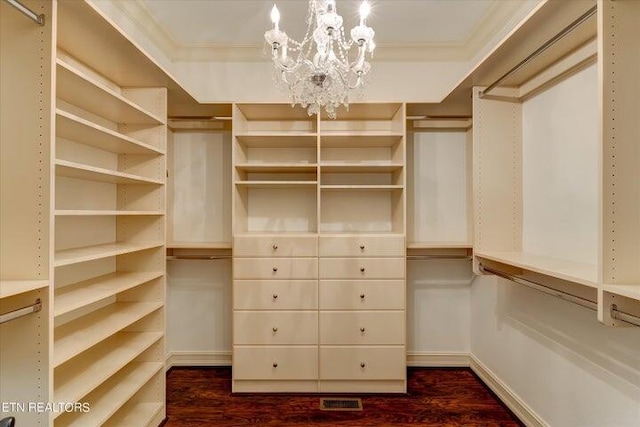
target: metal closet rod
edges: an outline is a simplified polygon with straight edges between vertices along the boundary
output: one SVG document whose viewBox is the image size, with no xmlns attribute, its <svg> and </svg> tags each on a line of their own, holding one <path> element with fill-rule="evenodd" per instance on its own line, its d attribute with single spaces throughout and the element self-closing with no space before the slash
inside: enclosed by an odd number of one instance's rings
<svg viewBox="0 0 640 427">
<path fill-rule="evenodd" d="M 0 324 L 2 324 L 10 321 L 27 315 L 33 313 L 41 311 L 42 307 L 42 303 L 40 298 L 37 298 L 34 304 L 12 311 L 4 314 L 0 315 Z"/>
<path fill-rule="evenodd" d="M 473 256 L 465 255 L 439 255 L 436 254 L 432 255 L 407 255 L 406 259 L 409 260 L 471 260 Z"/>
<path fill-rule="evenodd" d="M 531 288 L 575 304 L 597 311 L 597 303 L 565 292 L 554 289 L 545 285 L 498 270 L 480 264 L 479 268 L 481 272 L 487 272 L 514 282 Z M 624 312 L 618 311 L 616 305 L 612 304 L 610 308 L 610 314 L 612 318 L 620 320 L 640 327 L 640 318 Z"/>
<path fill-rule="evenodd" d="M 9 4 L 41 26 L 45 26 L 45 14 L 38 14 L 33 11 L 18 1 L 16 0 L 4 0 Z"/>
<path fill-rule="evenodd" d="M 550 47 L 568 34 L 597 12 L 597 5 L 591 8 L 577 19 L 571 23 L 527 57 L 508 71 L 485 89 L 479 93 L 479 97 L 482 98 L 503 81 L 517 71 L 523 67 Z"/>
</svg>

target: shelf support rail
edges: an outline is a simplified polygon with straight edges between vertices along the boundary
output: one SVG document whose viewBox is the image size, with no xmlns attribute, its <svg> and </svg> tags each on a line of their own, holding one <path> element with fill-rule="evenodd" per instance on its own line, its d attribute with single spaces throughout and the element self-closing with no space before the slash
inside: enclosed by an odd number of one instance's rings
<svg viewBox="0 0 640 427">
<path fill-rule="evenodd" d="M 482 98 L 488 94 L 493 89 L 510 76 L 519 70 L 550 47 L 568 34 L 592 16 L 597 12 L 597 5 L 591 8 L 578 18 L 567 26 L 532 53 L 500 77 L 493 83 L 491 84 L 485 89 L 479 92 L 479 97 Z"/>
<path fill-rule="evenodd" d="M 41 26 L 45 26 L 45 14 L 38 14 L 27 7 L 21 3 L 17 0 L 5 0 L 7 3 L 15 8 L 23 14 Z"/>
<path fill-rule="evenodd" d="M 40 298 L 37 298 L 34 304 L 12 311 L 4 314 L 0 315 L 0 324 L 2 324 L 10 321 L 27 315 L 33 313 L 41 311 L 42 307 L 42 303 Z"/>
<path fill-rule="evenodd" d="M 479 270 L 482 272 L 487 272 L 514 282 L 531 288 L 572 303 L 597 311 L 597 303 L 562 291 L 557 290 L 536 282 L 509 274 L 505 272 L 479 264 Z M 635 316 L 618 310 L 616 305 L 612 304 L 610 308 L 610 314 L 612 318 L 623 321 L 636 326 L 640 326 L 640 317 Z"/>
</svg>

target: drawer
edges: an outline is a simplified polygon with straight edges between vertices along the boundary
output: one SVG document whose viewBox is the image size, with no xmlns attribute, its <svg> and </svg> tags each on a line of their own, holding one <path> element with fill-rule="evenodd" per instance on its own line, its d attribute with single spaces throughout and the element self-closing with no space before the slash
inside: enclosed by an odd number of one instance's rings
<svg viewBox="0 0 640 427">
<path fill-rule="evenodd" d="M 406 375 L 406 356 L 404 347 L 361 347 L 320 347 L 320 380 L 391 380 L 404 379 Z"/>
<path fill-rule="evenodd" d="M 261 312 L 248 312 L 236 311 L 233 316 L 234 322 L 233 328 L 234 334 L 234 344 L 241 345 L 263 344 L 270 345 L 306 345 L 317 344 L 317 331 L 318 319 L 317 312 L 300 312 L 296 311 L 282 312 L 265 311 Z"/>
<path fill-rule="evenodd" d="M 404 279 L 406 259 L 404 258 L 319 258 L 319 277 L 322 279 Z"/>
<path fill-rule="evenodd" d="M 317 279 L 318 275 L 318 258 L 233 258 L 233 271 L 234 279 Z"/>
<path fill-rule="evenodd" d="M 317 347 L 312 347 L 235 347 L 233 354 L 233 375 L 235 380 L 318 380 L 318 354 Z"/>
<path fill-rule="evenodd" d="M 327 310 L 371 310 L 375 309 L 404 310 L 405 306 L 405 280 L 321 280 L 319 287 L 319 308 Z"/>
<path fill-rule="evenodd" d="M 320 328 L 320 344 L 331 345 L 404 345 L 406 340 L 405 325 L 405 311 L 368 312 L 358 311 L 345 311 L 343 312 L 320 312 L 319 324 Z"/>
<path fill-rule="evenodd" d="M 406 252 L 405 240 L 404 235 L 374 236 L 370 235 L 354 236 L 320 236 L 319 241 L 319 253 L 321 257 L 375 256 L 398 257 L 404 257 Z"/>
<path fill-rule="evenodd" d="M 234 241 L 233 252 L 234 256 L 247 257 L 317 257 L 318 251 L 318 241 L 317 236 L 285 236 L 277 235 L 267 236 L 235 236 Z"/>
<path fill-rule="evenodd" d="M 317 296 L 317 280 L 235 280 L 233 287 L 233 295 L 234 309 L 239 310 L 314 310 L 318 309 Z"/>
</svg>

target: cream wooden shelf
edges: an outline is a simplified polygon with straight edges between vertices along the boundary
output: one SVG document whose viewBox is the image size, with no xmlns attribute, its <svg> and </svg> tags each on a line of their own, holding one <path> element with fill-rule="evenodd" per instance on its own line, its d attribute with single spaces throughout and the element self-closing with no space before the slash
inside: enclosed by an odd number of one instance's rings
<svg viewBox="0 0 640 427">
<path fill-rule="evenodd" d="M 162 337 L 162 332 L 121 332 L 111 337 L 87 351 L 72 361 L 56 368 L 56 382 L 54 392 L 54 400 L 58 402 L 79 402 L 86 395 L 114 375 Z"/>
<path fill-rule="evenodd" d="M 282 103 L 249 103 L 245 104 L 235 104 L 242 113 L 244 119 L 250 121 L 280 121 L 278 122 L 295 121 L 314 122 L 318 119 L 314 116 L 308 116 L 306 109 L 300 107 L 292 108 L 290 104 Z"/>
<path fill-rule="evenodd" d="M 77 309 L 91 304 L 160 277 L 164 274 L 162 271 L 142 271 L 140 272 L 120 272 L 112 273 L 66 286 L 55 290 L 54 309 L 54 316 L 57 317 Z"/>
<path fill-rule="evenodd" d="M 117 302 L 55 328 L 54 338 L 53 366 L 56 367 L 85 351 L 163 306 L 163 302 Z"/>
<path fill-rule="evenodd" d="M 473 242 L 410 242 L 406 245 L 408 250 L 429 249 L 473 249 Z"/>
<path fill-rule="evenodd" d="M 401 185 L 320 185 L 321 190 L 336 191 L 360 190 L 365 191 L 393 191 L 402 190 L 404 187 Z"/>
<path fill-rule="evenodd" d="M 375 147 L 389 147 L 400 143 L 404 137 L 404 133 L 390 132 L 385 133 L 370 131 L 372 132 L 334 132 L 322 135 L 320 143 L 321 148 L 345 148 L 352 147 L 356 148 Z"/>
<path fill-rule="evenodd" d="M 482 258 L 506 264 L 549 276 L 581 284 L 589 287 L 598 288 L 597 266 L 593 265 L 526 253 L 518 252 L 484 251 L 475 253 L 476 256 Z"/>
<path fill-rule="evenodd" d="M 640 284 L 633 285 L 604 285 L 603 290 L 610 293 L 622 296 L 638 301 L 640 301 Z"/>
<path fill-rule="evenodd" d="M 402 170 L 404 166 L 402 163 L 382 162 L 323 162 L 320 164 L 321 172 L 326 173 L 388 173 Z"/>
<path fill-rule="evenodd" d="M 163 245 L 161 242 L 143 243 L 116 242 L 92 246 L 69 249 L 55 252 L 54 263 L 54 267 L 58 267 L 68 265 L 105 258 L 144 250 L 159 247 Z"/>
<path fill-rule="evenodd" d="M 242 132 L 235 133 L 235 136 L 240 142 L 249 147 L 267 147 L 280 148 L 292 146 L 316 145 L 318 133 L 314 132 L 308 132 L 294 131 L 288 132 L 280 130 L 268 131 L 260 130 L 262 131 Z"/>
<path fill-rule="evenodd" d="M 135 362 L 128 365 L 113 376 L 94 391 L 85 397 L 83 401 L 89 403 L 91 411 L 83 413 L 66 414 L 56 419 L 56 427 L 82 427 L 103 425 L 113 415 L 150 380 L 164 368 L 164 364 L 160 362 Z"/>
<path fill-rule="evenodd" d="M 239 181 L 235 183 L 238 186 L 258 188 L 289 188 L 294 187 L 298 188 L 303 187 L 314 187 L 317 185 L 317 181 L 289 181 L 282 180 L 278 181 Z"/>
<path fill-rule="evenodd" d="M 58 159 L 55 162 L 55 167 L 56 175 L 66 177 L 101 182 L 119 184 L 148 184 L 163 185 L 163 180 L 147 178 L 127 173 L 115 171 L 64 160 Z"/>
<path fill-rule="evenodd" d="M 56 134 L 60 137 L 114 153 L 149 154 L 165 154 L 163 150 L 130 137 L 99 125 L 68 112 L 58 108 L 56 111 Z"/>
<path fill-rule="evenodd" d="M 64 101 L 98 115 L 111 121 L 117 123 L 158 125 L 164 123 L 163 119 L 143 109 L 125 97 L 71 65 L 58 58 L 56 62 L 57 89 L 56 96 Z"/>
<path fill-rule="evenodd" d="M 305 163 L 290 163 L 254 163 L 236 164 L 235 168 L 239 171 L 249 173 L 314 173 L 317 169 L 317 164 L 311 163 Z"/>
<path fill-rule="evenodd" d="M 177 241 L 172 242 L 167 242 L 166 247 L 168 249 L 207 249 L 226 250 L 230 250 L 232 247 L 232 243 L 228 242 L 195 242 Z"/>
<path fill-rule="evenodd" d="M 124 210 L 64 210 L 60 209 L 55 211 L 55 216 L 155 216 L 164 215 L 163 211 L 150 211 L 134 210 L 130 211 Z"/>
<path fill-rule="evenodd" d="M 49 280 L 2 280 L 0 283 L 0 298 L 5 298 L 40 289 L 45 288 L 49 285 Z"/>
<path fill-rule="evenodd" d="M 147 426 L 155 418 L 159 416 L 162 410 L 163 406 L 161 403 L 151 402 L 140 402 L 138 403 L 129 403 L 125 405 L 112 417 L 102 426 L 105 427 L 139 426 Z"/>
<path fill-rule="evenodd" d="M 398 115 L 402 107 L 402 103 L 354 103 L 350 104 L 348 110 L 344 109 L 339 110 L 337 119 L 329 119 L 325 111 L 321 111 L 321 121 L 335 122 L 336 121 L 389 121 Z M 399 117 L 403 121 L 405 117 Z"/>
</svg>

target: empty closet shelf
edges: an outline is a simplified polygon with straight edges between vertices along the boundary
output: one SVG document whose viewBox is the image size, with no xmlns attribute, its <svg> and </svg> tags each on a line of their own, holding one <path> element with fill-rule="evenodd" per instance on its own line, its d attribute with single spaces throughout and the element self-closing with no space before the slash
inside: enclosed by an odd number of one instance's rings
<svg viewBox="0 0 640 427">
<path fill-rule="evenodd" d="M 143 109 L 119 93 L 111 89 L 58 57 L 56 64 L 56 93 L 57 97 L 68 103 L 98 115 L 116 123 L 141 124 L 156 125 L 163 124 L 164 120 L 152 113 Z"/>
<path fill-rule="evenodd" d="M 53 365 L 56 367 L 85 351 L 163 306 L 162 302 L 117 302 L 60 326 L 54 329 L 54 350 Z"/>
<path fill-rule="evenodd" d="M 115 243 L 110 243 L 92 246 L 76 248 L 58 251 L 55 254 L 54 266 L 57 267 L 105 258 L 145 250 L 162 246 L 162 242 L 143 243 L 113 242 Z"/>
<path fill-rule="evenodd" d="M 91 410 L 86 412 L 65 413 L 56 419 L 56 427 L 79 427 L 103 425 L 112 416 L 150 380 L 164 368 L 164 362 L 135 362 L 128 365 L 123 369 L 119 371 L 97 389 L 85 397 L 83 401 L 89 403 Z"/>
<path fill-rule="evenodd" d="M 56 289 L 54 301 L 54 316 L 59 316 L 117 294 L 163 276 L 163 271 L 154 271 L 144 272 L 117 272 L 101 276 Z"/>
<path fill-rule="evenodd" d="M 150 422 L 160 415 L 164 404 L 156 402 L 140 402 L 136 403 L 129 403 L 125 405 L 111 418 L 102 427 L 118 427 L 124 426 L 153 425 Z"/>
<path fill-rule="evenodd" d="M 163 185 L 162 180 L 149 178 L 127 173 L 64 160 L 58 159 L 55 162 L 55 170 L 57 176 L 109 183 L 118 184 L 148 184 Z"/>
<path fill-rule="evenodd" d="M 0 283 L 0 298 L 4 298 L 20 294 L 47 287 L 49 283 L 47 280 L 2 280 Z"/>
<path fill-rule="evenodd" d="M 72 141 L 82 141 L 83 145 L 88 145 L 103 150 L 120 154 L 164 154 L 164 150 L 99 125 L 75 115 L 67 111 L 58 108 L 56 111 L 56 136 Z"/>
<path fill-rule="evenodd" d="M 146 350 L 153 344 L 162 338 L 162 332 L 121 332 L 97 345 L 74 360 L 59 367 L 54 372 L 54 400 L 60 402 L 80 402 L 84 396 L 102 384 Z"/>
</svg>

